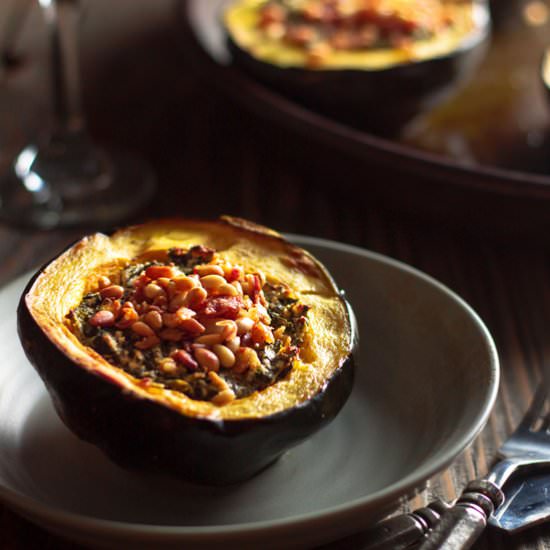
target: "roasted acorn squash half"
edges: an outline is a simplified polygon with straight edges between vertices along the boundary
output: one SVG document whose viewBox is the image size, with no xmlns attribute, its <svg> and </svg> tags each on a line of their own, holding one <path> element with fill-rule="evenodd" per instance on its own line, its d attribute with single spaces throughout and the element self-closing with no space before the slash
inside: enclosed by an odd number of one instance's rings
<svg viewBox="0 0 550 550">
<path fill-rule="evenodd" d="M 325 268 L 312 256 L 273 231 L 240 219 L 226 217 L 213 221 L 187 220 L 162 220 L 122 229 L 109 236 L 97 233 L 80 240 L 38 272 L 23 293 L 18 311 L 19 334 L 26 354 L 43 379 L 62 420 L 77 436 L 102 448 L 119 466 L 162 473 L 197 482 L 223 485 L 249 478 L 335 417 L 350 394 L 353 377 L 353 353 L 357 341 L 352 312 Z"/>
<path fill-rule="evenodd" d="M 471 74 L 484 55 L 490 24 L 489 11 L 485 0 L 302 0 L 235 0 L 224 13 L 223 18 L 229 46 L 235 64 L 271 87 L 310 107 L 355 125 L 378 131 L 383 134 L 392 134 L 415 115 L 435 106 Z"/>
</svg>

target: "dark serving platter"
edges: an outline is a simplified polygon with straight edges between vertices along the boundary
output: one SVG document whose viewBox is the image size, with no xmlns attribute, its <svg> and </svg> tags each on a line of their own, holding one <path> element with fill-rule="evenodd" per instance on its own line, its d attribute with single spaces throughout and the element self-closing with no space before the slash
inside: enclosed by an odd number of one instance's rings
<svg viewBox="0 0 550 550">
<path fill-rule="evenodd" d="M 550 103 L 546 97 L 540 74 L 543 53 L 550 43 L 550 3 L 546 0 L 501 0 L 492 7 L 493 29 L 486 55 L 472 77 L 440 105 L 416 118 L 392 137 L 386 137 L 318 112 L 267 87 L 233 65 L 221 23 L 221 13 L 233 0 L 185 0 L 179 4 L 179 19 L 183 26 L 182 41 L 190 63 L 210 78 L 212 83 L 248 109 L 316 142 L 339 152 L 342 159 L 353 157 L 365 164 L 365 178 L 360 190 L 365 195 L 371 191 L 388 199 L 397 207 L 445 220 L 482 226 L 509 234 L 521 234 L 550 228 Z"/>
</svg>

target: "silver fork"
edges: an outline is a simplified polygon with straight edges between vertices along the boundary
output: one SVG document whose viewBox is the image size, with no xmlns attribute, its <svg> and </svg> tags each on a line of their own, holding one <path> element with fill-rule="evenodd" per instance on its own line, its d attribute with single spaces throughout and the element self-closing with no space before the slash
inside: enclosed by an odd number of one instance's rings
<svg viewBox="0 0 550 550">
<path fill-rule="evenodd" d="M 516 472 L 529 470 L 550 464 L 550 435 L 548 431 L 550 419 L 547 410 L 549 391 L 547 383 L 543 381 L 539 386 L 532 403 L 525 416 L 517 428 L 499 449 L 498 456 L 502 459 L 496 463 L 486 477 L 469 483 L 454 506 L 442 515 L 441 520 L 417 550 L 456 550 L 470 548 L 484 530 L 489 516 L 504 502 L 503 486 Z"/>
<path fill-rule="evenodd" d="M 521 422 L 513 433 L 504 443 L 498 451 L 498 457 L 502 459 L 494 465 L 487 477 L 489 481 L 500 487 L 519 469 L 526 468 L 550 464 L 550 412 L 548 405 L 550 394 L 550 389 L 545 383 L 541 383 L 537 390 L 529 408 Z"/>
<path fill-rule="evenodd" d="M 453 506 L 449 507 L 440 501 L 433 502 L 427 507 L 407 515 L 398 516 L 377 524 L 367 536 L 368 544 L 362 548 L 368 550 L 391 548 L 395 550 L 415 547 L 418 550 L 457 550 L 470 548 L 484 530 L 490 515 L 501 506 L 504 501 L 503 485 L 514 475 L 526 474 L 534 469 L 550 465 L 550 413 L 547 408 L 550 395 L 550 385 L 544 379 L 540 384 L 529 408 L 518 427 L 499 449 L 497 455 L 500 460 L 495 463 L 486 477 L 470 482 Z M 419 547 L 414 545 L 420 541 Z"/>
</svg>

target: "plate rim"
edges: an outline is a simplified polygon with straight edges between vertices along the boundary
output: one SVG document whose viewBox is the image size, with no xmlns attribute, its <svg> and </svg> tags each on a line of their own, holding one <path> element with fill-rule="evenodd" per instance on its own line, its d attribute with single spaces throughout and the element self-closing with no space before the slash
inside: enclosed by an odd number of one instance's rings
<svg viewBox="0 0 550 550">
<path fill-rule="evenodd" d="M 462 298 L 447 286 L 431 276 L 408 264 L 385 255 L 354 245 L 317 237 L 287 233 L 285 236 L 302 247 L 314 246 L 361 256 L 376 262 L 388 265 L 400 271 L 404 271 L 436 288 L 450 298 L 469 315 L 483 337 L 491 363 L 489 375 L 489 388 L 473 423 L 461 436 L 454 446 L 441 455 L 436 462 L 432 459 L 395 483 L 362 498 L 357 498 L 342 504 L 318 511 L 285 518 L 263 520 L 254 522 L 211 526 L 184 526 L 137 523 L 93 517 L 43 503 L 33 497 L 7 487 L 0 482 L 0 499 L 33 521 L 48 529 L 52 523 L 59 527 L 66 527 L 98 534 L 123 537 L 139 536 L 140 540 L 165 541 L 187 539 L 192 542 L 210 542 L 220 536 L 233 538 L 265 536 L 300 528 L 310 527 L 329 519 L 346 518 L 354 513 L 361 515 L 362 510 L 370 507 L 376 502 L 382 508 L 400 497 L 406 496 L 432 477 L 442 471 L 466 449 L 470 446 L 487 422 L 497 397 L 500 377 L 500 365 L 497 349 L 491 334 L 483 321 L 474 309 Z M 2 293 L 8 288 L 19 284 L 30 276 L 30 272 L 22 275 L 0 289 Z"/>
<path fill-rule="evenodd" d="M 364 159 L 367 152 L 371 161 L 386 166 L 397 160 L 407 163 L 407 167 L 420 176 L 438 179 L 458 189 L 468 188 L 476 191 L 499 195 L 526 198 L 550 199 L 550 175 L 512 170 L 486 165 L 468 165 L 441 155 L 418 149 L 357 129 L 308 108 L 287 98 L 238 70 L 218 63 L 202 45 L 190 16 L 190 6 L 202 0 L 181 0 L 175 4 L 176 15 L 184 30 L 177 44 L 198 73 L 211 77 L 209 82 L 242 105 L 244 97 L 250 92 L 261 102 L 261 106 L 249 105 L 248 108 L 263 117 L 281 124 L 281 114 L 293 117 L 286 124 L 302 134 L 320 139 L 319 128 L 326 131 L 331 145 L 344 152 L 351 152 L 354 157 Z"/>
</svg>

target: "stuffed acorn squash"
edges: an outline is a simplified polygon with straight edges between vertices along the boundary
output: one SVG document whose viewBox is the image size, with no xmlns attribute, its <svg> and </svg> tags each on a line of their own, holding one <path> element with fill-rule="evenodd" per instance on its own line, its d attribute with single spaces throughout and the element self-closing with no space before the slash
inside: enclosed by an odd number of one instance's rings
<svg viewBox="0 0 550 550">
<path fill-rule="evenodd" d="M 459 82 L 469 75 L 482 57 L 489 28 L 489 14 L 486 2 L 482 0 L 235 0 L 224 13 L 224 24 L 235 63 L 269 85 L 310 106 L 360 125 L 377 126 L 387 133 L 421 111 L 432 106 Z"/>
<path fill-rule="evenodd" d="M 309 254 L 270 230 L 239 219 L 225 217 L 215 221 L 180 220 L 158 221 L 117 231 L 111 236 L 96 234 L 83 238 L 41 270 L 29 284 L 21 300 L 18 315 L 20 337 L 28 357 L 43 378 L 61 418 L 78 436 L 101 447 L 114 461 L 125 467 L 159 472 L 198 482 L 225 484 L 247 479 L 334 418 L 350 394 L 353 375 L 354 324 L 349 308 L 324 267 Z"/>
</svg>

